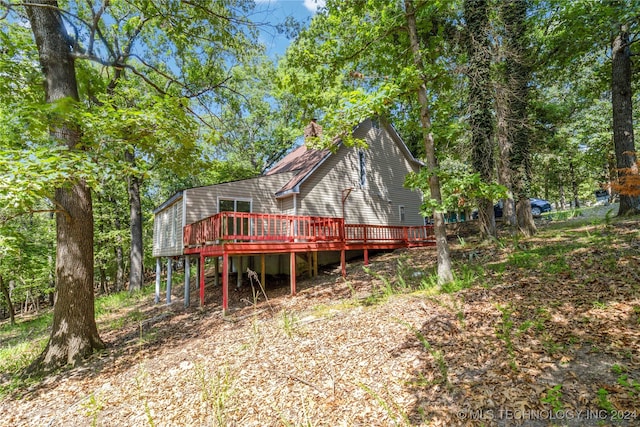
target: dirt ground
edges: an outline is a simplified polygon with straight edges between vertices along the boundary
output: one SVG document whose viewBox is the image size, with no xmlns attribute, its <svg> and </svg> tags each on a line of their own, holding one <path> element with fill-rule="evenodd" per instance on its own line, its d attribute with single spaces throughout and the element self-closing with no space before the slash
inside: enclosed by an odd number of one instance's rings
<svg viewBox="0 0 640 427">
<path fill-rule="evenodd" d="M 640 426 L 640 238 L 637 220 L 612 225 L 611 236 L 623 237 L 611 250 L 595 245 L 576 248 L 570 235 L 549 233 L 517 244 L 540 256 L 532 265 L 514 266 L 515 252 L 499 245 L 472 246 L 451 240 L 454 263 L 463 265 L 471 286 L 450 294 L 384 292 L 391 287 L 415 287 L 427 280 L 436 262 L 434 249 L 411 249 L 374 256 L 367 272 L 360 261 L 349 263 L 347 279 L 340 277 L 338 269 L 326 269 L 319 277 L 298 282 L 298 296 L 290 297 L 287 284 L 266 286 L 266 297 L 247 286 L 231 292 L 231 313 L 225 318 L 220 313 L 221 290 L 208 281 L 206 307 L 185 309 L 178 288 L 171 305 L 154 305 L 151 297 L 129 311 L 113 313 L 114 318 L 136 319 L 113 329 L 113 318 L 101 318 L 99 328 L 109 347 L 82 366 L 48 378 L 43 383 L 0 402 L 0 426 L 312 426 L 477 425 L 498 426 L 599 425 Z M 567 250 L 560 253 L 544 253 L 544 239 L 566 239 Z M 590 233 L 588 224 L 577 233 Z M 547 266 L 558 262 L 557 272 Z M 486 267 L 483 275 L 474 266 Z"/>
</svg>

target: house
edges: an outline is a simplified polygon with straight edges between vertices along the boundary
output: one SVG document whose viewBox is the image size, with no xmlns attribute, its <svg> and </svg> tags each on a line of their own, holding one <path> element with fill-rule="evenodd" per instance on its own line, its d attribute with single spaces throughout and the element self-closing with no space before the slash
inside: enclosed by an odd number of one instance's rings
<svg viewBox="0 0 640 427">
<path fill-rule="evenodd" d="M 301 266 L 312 274 L 320 265 L 340 260 L 344 268 L 344 260 L 348 253 L 364 253 L 366 263 L 369 249 L 391 249 L 408 245 L 433 244 L 431 229 L 425 223 L 420 211 L 422 195 L 404 187 L 404 179 L 409 172 L 418 170 L 422 164 L 414 158 L 393 127 L 387 122 L 367 119 L 353 130 L 353 137 L 366 140 L 367 148 L 348 147 L 337 141 L 334 149 L 316 150 L 301 146 L 291 152 L 263 175 L 255 178 L 183 190 L 174 195 L 155 210 L 153 248 L 159 273 L 161 258 L 185 256 L 187 264 L 195 255 L 200 265 L 198 272 L 203 274 L 205 257 L 215 258 L 216 274 L 222 257 L 223 288 L 229 271 L 243 272 L 260 264 L 263 283 L 266 274 L 288 273 L 292 279 L 292 293 L 295 293 L 295 270 Z M 305 130 L 307 136 L 317 134 L 322 129 L 313 121 Z M 204 298 L 204 279 L 201 275 L 201 303 Z M 171 283 L 168 276 L 167 295 L 169 299 Z M 189 297 L 185 292 L 185 305 Z M 159 281 L 155 285 L 159 293 Z"/>
</svg>

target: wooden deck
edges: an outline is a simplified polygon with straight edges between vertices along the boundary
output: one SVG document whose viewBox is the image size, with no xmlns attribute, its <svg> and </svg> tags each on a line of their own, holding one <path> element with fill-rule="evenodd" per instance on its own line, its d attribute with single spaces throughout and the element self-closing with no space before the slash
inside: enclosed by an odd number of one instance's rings
<svg viewBox="0 0 640 427">
<path fill-rule="evenodd" d="M 320 251 L 339 251 L 341 255 L 342 274 L 346 275 L 345 250 L 364 250 L 364 264 L 368 264 L 368 250 L 393 249 L 422 246 L 435 246 L 433 226 L 383 226 L 364 224 L 345 224 L 344 219 L 335 217 L 321 217 L 233 212 L 222 212 L 184 227 L 183 233 L 184 255 L 199 256 L 200 303 L 204 304 L 204 261 L 206 257 L 222 257 L 223 310 L 227 310 L 228 298 L 228 256 L 279 254 L 290 253 L 291 293 L 295 295 L 295 255 L 301 253 L 316 253 Z M 264 283 L 264 260 L 262 270 L 262 279 Z"/>
</svg>

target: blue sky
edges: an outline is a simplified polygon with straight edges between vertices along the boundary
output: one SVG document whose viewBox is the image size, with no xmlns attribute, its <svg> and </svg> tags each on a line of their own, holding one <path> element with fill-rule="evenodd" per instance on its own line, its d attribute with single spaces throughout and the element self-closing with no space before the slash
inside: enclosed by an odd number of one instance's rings
<svg viewBox="0 0 640 427">
<path fill-rule="evenodd" d="M 309 19 L 315 14 L 317 10 L 325 5 L 325 0 L 256 0 L 256 13 L 253 19 L 257 22 L 267 22 L 273 25 L 284 22 L 287 17 L 291 16 L 304 23 L 308 23 Z M 264 29 L 262 37 L 263 41 L 267 47 L 269 56 L 281 56 L 291 41 L 287 39 L 284 35 L 276 33 L 275 29 Z"/>
</svg>

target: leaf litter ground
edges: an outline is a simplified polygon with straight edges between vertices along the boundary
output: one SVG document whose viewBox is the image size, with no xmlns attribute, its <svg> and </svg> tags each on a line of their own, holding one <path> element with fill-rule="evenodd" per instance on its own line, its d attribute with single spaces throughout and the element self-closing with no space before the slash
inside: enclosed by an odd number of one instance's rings
<svg viewBox="0 0 640 427">
<path fill-rule="evenodd" d="M 299 283 L 299 295 L 290 298 L 287 286 L 266 285 L 267 301 L 262 294 L 256 301 L 250 285 L 231 293 L 231 313 L 223 319 L 220 309 L 220 289 L 208 282 L 206 307 L 184 309 L 178 288 L 172 305 L 154 305 L 150 297 L 137 307 L 119 310 L 100 320 L 101 335 L 110 347 L 81 366 L 52 376 L 28 390 L 21 390 L 0 402 L 0 424 L 14 426 L 216 426 L 309 426 L 478 425 L 497 426 L 598 425 L 640 426 L 640 221 L 625 220 L 606 225 L 545 226 L 536 238 L 518 240 L 507 237 L 508 244 L 467 244 L 461 239 L 451 244 L 461 289 L 443 295 L 427 290 L 399 293 L 426 283 L 436 263 L 434 250 L 414 249 L 375 255 L 367 273 L 360 262 L 350 262 L 346 281 L 337 270 L 325 271 L 319 277 Z"/>
</svg>

